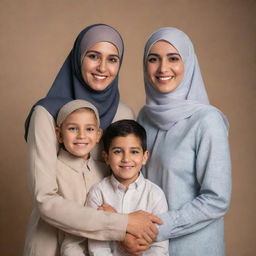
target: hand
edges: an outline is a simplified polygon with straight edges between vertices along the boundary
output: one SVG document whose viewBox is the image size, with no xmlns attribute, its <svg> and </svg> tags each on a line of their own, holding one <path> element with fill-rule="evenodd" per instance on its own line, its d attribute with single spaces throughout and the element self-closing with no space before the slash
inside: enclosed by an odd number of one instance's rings
<svg viewBox="0 0 256 256">
<path fill-rule="evenodd" d="M 158 228 L 153 224 L 155 223 L 160 225 L 164 223 L 157 217 L 144 211 L 137 211 L 130 214 L 128 214 L 128 221 L 127 232 L 133 235 L 138 238 L 141 238 L 145 240 L 149 243 L 152 243 L 155 239 L 158 233 Z"/>
<path fill-rule="evenodd" d="M 131 256 L 137 256 L 141 254 L 146 250 L 149 249 L 149 244 L 143 239 L 139 239 L 128 233 L 127 232 L 125 238 L 123 242 L 117 242 L 117 244 L 120 250 L 124 252 L 129 254 Z"/>
<path fill-rule="evenodd" d="M 111 205 L 104 203 L 99 207 L 98 206 L 98 210 L 102 210 L 108 212 L 117 213 L 117 212 Z"/>
</svg>

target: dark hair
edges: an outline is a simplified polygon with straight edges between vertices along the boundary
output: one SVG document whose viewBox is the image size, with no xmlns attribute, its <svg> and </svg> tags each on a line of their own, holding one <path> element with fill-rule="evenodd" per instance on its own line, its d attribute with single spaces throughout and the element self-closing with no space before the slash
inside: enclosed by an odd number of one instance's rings
<svg viewBox="0 0 256 256">
<path fill-rule="evenodd" d="M 104 150 L 106 152 L 108 152 L 111 144 L 114 138 L 119 137 L 125 137 L 130 134 L 132 134 L 139 138 L 141 142 L 141 145 L 144 153 L 147 149 L 147 139 L 146 132 L 143 126 L 142 126 L 137 122 L 133 120 L 127 119 L 123 119 L 110 124 L 104 132 L 102 140 L 103 140 Z"/>
</svg>

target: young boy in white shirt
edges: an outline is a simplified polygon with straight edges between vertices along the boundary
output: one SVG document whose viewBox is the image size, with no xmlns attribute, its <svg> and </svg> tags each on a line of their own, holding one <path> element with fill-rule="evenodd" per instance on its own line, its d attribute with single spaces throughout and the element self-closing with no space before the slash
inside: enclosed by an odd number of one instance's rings
<svg viewBox="0 0 256 256">
<path fill-rule="evenodd" d="M 163 192 L 159 187 L 143 177 L 140 171 L 142 167 L 146 162 L 149 154 L 146 147 L 146 132 L 144 128 L 134 120 L 120 120 L 110 125 L 104 133 L 103 138 L 104 150 L 103 155 L 113 174 L 105 178 L 99 183 L 94 185 L 88 193 L 86 205 L 95 208 L 99 208 L 103 203 L 110 205 L 119 213 L 129 213 L 138 210 L 143 210 L 156 215 L 167 211 L 167 204 L 165 196 Z M 93 240 L 88 240 L 88 245 L 90 256 L 121 256 L 128 255 L 114 242 L 105 242 Z M 140 255 L 147 256 L 161 256 L 168 255 L 168 241 L 159 242 L 153 243 L 150 248 Z"/>
</svg>

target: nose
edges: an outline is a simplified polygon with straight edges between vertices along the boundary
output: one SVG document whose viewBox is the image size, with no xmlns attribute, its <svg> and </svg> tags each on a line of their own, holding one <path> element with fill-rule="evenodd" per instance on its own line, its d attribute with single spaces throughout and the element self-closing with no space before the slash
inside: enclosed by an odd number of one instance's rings
<svg viewBox="0 0 256 256">
<path fill-rule="evenodd" d="M 82 129 L 80 130 L 79 130 L 77 134 L 77 138 L 82 139 L 86 136 L 86 131 Z"/>
<path fill-rule="evenodd" d="M 128 153 L 126 152 L 125 151 L 122 155 L 122 157 L 121 161 L 124 163 L 130 162 L 129 161 L 130 157 Z"/>
<path fill-rule="evenodd" d="M 159 73 L 165 73 L 168 69 L 168 64 L 166 60 L 164 59 L 162 59 L 159 64 L 159 70 L 158 68 Z"/>
<path fill-rule="evenodd" d="M 106 66 L 107 64 L 105 59 L 101 59 L 97 67 L 97 70 L 102 73 L 104 73 L 106 70 Z"/>
</svg>

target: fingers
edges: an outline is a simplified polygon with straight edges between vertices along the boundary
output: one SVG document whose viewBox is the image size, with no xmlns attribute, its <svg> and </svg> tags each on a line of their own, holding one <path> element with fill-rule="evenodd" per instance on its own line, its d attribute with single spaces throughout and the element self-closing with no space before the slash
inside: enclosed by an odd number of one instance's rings
<svg viewBox="0 0 256 256">
<path fill-rule="evenodd" d="M 162 220 L 158 217 L 154 215 L 150 214 L 149 217 L 152 222 L 158 224 L 158 225 L 162 225 L 163 224 Z"/>
<path fill-rule="evenodd" d="M 103 204 L 99 207 L 98 206 L 98 210 L 101 210 L 109 212 L 116 213 L 117 211 L 110 205 L 105 203 Z"/>
<path fill-rule="evenodd" d="M 158 233 L 158 229 L 156 228 L 154 224 L 151 224 L 149 228 L 146 230 L 145 231 L 144 235 L 143 233 L 143 237 L 148 243 L 152 243 L 155 240 Z"/>
<path fill-rule="evenodd" d="M 146 240 L 142 239 L 138 239 L 130 234 L 127 233 L 123 242 L 119 243 L 118 244 L 119 248 L 123 251 L 127 253 L 132 256 L 140 255 L 146 250 L 149 248 L 149 245 Z"/>
<path fill-rule="evenodd" d="M 143 232 L 142 239 L 143 239 L 149 244 L 153 242 L 153 240 L 149 234 L 145 232 L 144 234 Z"/>
<path fill-rule="evenodd" d="M 157 223 L 163 223 L 160 219 L 155 216 L 143 211 L 138 211 L 128 215 L 128 221 L 127 232 L 131 233 L 132 234 L 138 238 L 142 238 L 146 240 L 149 243 L 153 243 L 151 242 L 155 240 L 157 233 L 158 235 L 158 230 L 156 226 L 152 222 L 152 220 L 157 221 L 159 222 Z"/>
</svg>

